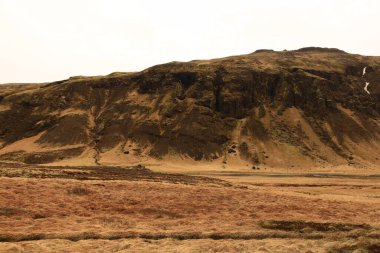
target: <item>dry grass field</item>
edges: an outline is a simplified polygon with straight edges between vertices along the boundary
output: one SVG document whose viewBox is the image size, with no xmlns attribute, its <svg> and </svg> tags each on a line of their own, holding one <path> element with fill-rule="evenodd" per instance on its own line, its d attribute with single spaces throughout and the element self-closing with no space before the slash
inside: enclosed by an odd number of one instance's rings
<svg viewBox="0 0 380 253">
<path fill-rule="evenodd" d="M 186 175 L 157 173 L 141 167 L 122 168 L 118 167 L 30 167 L 2 164 L 0 171 L 0 252 L 275 252 L 380 252 L 380 179 L 377 175 L 367 176 L 351 175 L 314 178 L 303 175 L 227 175 L 211 178 Z"/>
</svg>

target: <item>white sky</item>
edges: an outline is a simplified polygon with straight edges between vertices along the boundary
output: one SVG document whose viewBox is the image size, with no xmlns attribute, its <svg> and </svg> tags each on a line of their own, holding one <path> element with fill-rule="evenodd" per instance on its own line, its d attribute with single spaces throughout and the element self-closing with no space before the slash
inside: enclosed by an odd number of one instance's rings
<svg viewBox="0 0 380 253">
<path fill-rule="evenodd" d="M 138 71 L 153 65 L 171 61 L 186 61 L 194 59 L 205 59 L 248 53 L 264 48 L 279 50 L 299 48 L 309 46 L 336 47 L 352 53 L 368 55 L 380 55 L 380 0 L 221 0 L 48 0 L 0 0 L 0 83 L 15 82 L 38 82 L 60 80 L 76 75 L 102 75 L 117 71 Z"/>
</svg>

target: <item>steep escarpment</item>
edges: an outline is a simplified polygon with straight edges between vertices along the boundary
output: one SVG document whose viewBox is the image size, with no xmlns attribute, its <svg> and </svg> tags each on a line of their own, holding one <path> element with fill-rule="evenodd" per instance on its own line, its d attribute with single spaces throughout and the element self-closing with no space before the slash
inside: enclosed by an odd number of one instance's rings
<svg viewBox="0 0 380 253">
<path fill-rule="evenodd" d="M 198 161 L 217 161 L 223 166 L 239 161 L 245 164 L 264 164 L 268 166 L 301 166 L 334 165 L 375 166 L 380 165 L 378 150 L 380 146 L 380 58 L 352 55 L 336 49 L 306 48 L 301 50 L 280 52 L 262 50 L 246 55 L 210 60 L 186 62 L 174 62 L 155 66 L 138 73 L 117 73 L 100 77 L 75 77 L 67 80 L 21 89 L 0 89 L 0 160 L 34 163 L 49 163 L 66 160 L 100 164 L 107 163 L 121 164 L 139 162 L 149 159 L 165 160 L 169 158 L 192 159 Z M 364 90 L 365 83 L 362 73 L 366 66 L 365 80 L 372 83 L 369 87 L 370 95 Z"/>
</svg>

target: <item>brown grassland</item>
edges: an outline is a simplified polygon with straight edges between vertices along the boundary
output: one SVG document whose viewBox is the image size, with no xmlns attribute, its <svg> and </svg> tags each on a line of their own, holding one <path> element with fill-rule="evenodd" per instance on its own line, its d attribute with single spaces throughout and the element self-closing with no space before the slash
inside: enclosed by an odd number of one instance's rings
<svg viewBox="0 0 380 253">
<path fill-rule="evenodd" d="M 7 165 L 3 164 L 0 169 L 0 252 L 380 252 L 380 177 L 375 175 L 320 175 L 316 178 L 309 175 L 270 174 L 260 173 L 248 175 L 230 174 L 207 177 L 153 172 L 143 167 L 50 167 Z"/>
</svg>

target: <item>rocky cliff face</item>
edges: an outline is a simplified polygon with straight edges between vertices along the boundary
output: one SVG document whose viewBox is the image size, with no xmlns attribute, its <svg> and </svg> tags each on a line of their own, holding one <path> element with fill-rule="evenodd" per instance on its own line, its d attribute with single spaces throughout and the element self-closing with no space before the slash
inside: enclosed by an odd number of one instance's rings
<svg viewBox="0 0 380 253">
<path fill-rule="evenodd" d="M 380 166 L 380 156 L 377 151 L 380 147 L 380 57 L 369 57 L 349 54 L 336 49 L 305 48 L 300 50 L 277 52 L 263 49 L 250 54 L 206 61 L 176 62 L 155 66 L 138 73 L 115 73 L 102 77 L 75 77 L 62 81 L 36 86 L 0 88 L 0 160 L 30 163 L 48 163 L 75 158 L 99 164 L 107 163 L 111 153 L 115 163 L 126 163 L 147 158 L 164 159 L 168 157 L 185 157 L 200 161 L 218 160 L 225 164 L 234 158 L 252 164 L 264 164 L 268 166 L 318 166 L 322 164 L 364 166 Z M 364 90 L 365 80 L 369 82 L 368 93 Z M 362 75 L 364 66 L 367 74 Z"/>
</svg>

